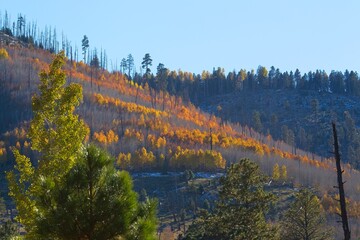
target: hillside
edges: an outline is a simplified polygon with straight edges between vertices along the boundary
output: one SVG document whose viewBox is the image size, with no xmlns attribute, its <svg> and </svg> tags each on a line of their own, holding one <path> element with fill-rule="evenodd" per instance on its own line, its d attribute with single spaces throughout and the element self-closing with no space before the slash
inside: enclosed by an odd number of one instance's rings
<svg viewBox="0 0 360 240">
<path fill-rule="evenodd" d="M 215 96 L 205 104 L 200 104 L 201 109 L 207 112 L 212 112 L 218 116 L 233 122 L 238 122 L 244 125 L 250 126 L 265 134 L 270 134 L 275 139 L 281 140 L 297 148 L 316 153 L 321 156 L 326 157 L 333 157 L 329 151 L 332 147 L 331 122 L 335 121 L 340 129 L 340 139 L 345 162 L 349 162 L 358 167 L 357 158 L 349 153 L 349 147 L 357 147 L 357 137 L 352 141 L 349 135 L 352 130 L 357 136 L 360 109 L 358 103 L 360 98 L 356 96 L 345 96 L 340 94 L 325 92 L 288 90 L 269 90 L 249 91 Z M 216 110 L 221 105 L 221 111 Z"/>
<path fill-rule="evenodd" d="M 100 67 L 68 60 L 65 70 L 68 76 L 67 81 L 80 83 L 83 87 L 84 100 L 77 112 L 85 121 L 91 130 L 88 139 L 107 149 L 117 160 L 117 167 L 133 172 L 169 172 L 191 170 L 201 172 L 223 172 L 226 166 L 244 157 L 248 157 L 257 162 L 265 173 L 271 176 L 275 163 L 286 167 L 288 179 L 285 181 L 291 185 L 317 186 L 324 199 L 335 194 L 332 186 L 336 184 L 333 161 L 301 150 L 279 141 L 274 141 L 271 135 L 263 135 L 248 127 L 226 121 L 223 119 L 240 120 L 232 116 L 242 115 L 250 122 L 251 113 L 258 108 L 253 104 L 266 102 L 264 94 L 259 94 L 257 99 L 248 99 L 245 95 L 221 97 L 222 101 L 215 99 L 202 108 L 211 112 L 216 108 L 223 120 L 199 109 L 189 102 L 160 89 L 151 87 L 151 82 L 147 83 L 144 77 L 141 85 L 128 79 L 126 75 L 116 71 L 110 72 Z M 10 148 L 12 145 L 16 147 L 36 162 L 36 153 L 31 151 L 31 145 L 25 134 L 32 116 L 31 107 L 31 96 L 37 92 L 38 72 L 46 68 L 53 56 L 49 51 L 26 45 L 15 39 L 10 45 L 8 41 L 1 41 L 0 74 L 1 97 L 0 104 L 0 149 L 1 167 L 6 170 L 12 168 L 14 163 Z M 359 199 L 359 187 L 360 173 L 349 165 L 345 165 L 345 174 L 348 182 L 346 186 L 352 209 L 356 209 Z M 332 213 L 336 212 L 335 201 L 328 200 L 327 210 Z M 240 113 L 231 110 L 239 101 L 244 103 Z M 319 111 L 315 121 L 324 121 L 328 118 Z M 317 125 L 312 122 L 312 114 L 307 114 L 308 123 L 315 130 Z M 2 184 L 1 195 L 6 198 L 7 186 Z M 267 112 L 262 113 L 261 116 L 266 116 L 272 112 L 272 108 L 267 108 Z M 276 106 L 281 103 L 274 100 L 269 105 Z M 289 111 L 287 116 L 300 116 L 302 112 L 292 115 Z M 279 118 L 279 124 L 284 122 L 283 117 Z M 271 91 L 266 99 L 272 99 Z M 280 97 L 281 91 L 278 98 L 287 98 L 286 94 Z M 353 210 L 353 216 L 357 217 L 358 213 Z M 291 100 L 289 106 L 296 103 Z M 151 192 L 160 192 L 158 188 Z M 265 127 L 267 122 L 262 119 Z M 5 182 L 2 175 L 1 183 Z"/>
<path fill-rule="evenodd" d="M 278 156 L 292 159 L 307 158 L 307 154 L 298 156 L 287 150 L 287 146 L 281 146 L 273 141 L 269 137 L 265 138 L 249 128 L 225 123 L 220 119 L 200 111 L 191 104 L 183 104 L 182 99 L 164 92 L 152 89 L 147 83 L 139 85 L 129 80 L 119 72 L 110 73 L 105 70 L 91 67 L 82 63 L 70 62 L 66 68 L 69 77 L 67 81 L 82 83 L 84 91 L 84 102 L 78 111 L 88 124 L 91 131 L 89 138 L 102 144 L 114 154 L 133 152 L 143 147 L 149 150 L 153 150 L 159 157 L 162 153 L 168 160 L 173 156 L 168 150 L 176 151 L 179 146 L 183 149 L 205 150 L 210 149 L 213 144 L 215 150 L 228 152 L 229 148 L 238 148 L 243 152 L 250 152 L 260 156 Z M 52 56 L 47 51 L 31 48 L 25 48 L 19 44 L 14 47 L 6 45 L 5 49 L 9 53 L 9 57 L 3 60 L 2 70 L 3 112 L 1 116 L 4 120 L 1 129 L 3 133 L 10 132 L 31 119 L 30 101 L 31 97 L 36 91 L 38 79 L 37 72 L 46 67 Z M 220 169 L 225 167 L 222 159 L 218 159 L 217 165 L 200 165 L 188 166 L 174 165 L 174 167 L 210 170 Z M 152 162 L 148 167 L 151 169 L 163 167 Z M 317 163 L 325 166 L 331 162 Z M 22 138 L 22 134 L 16 133 Z M 226 159 L 230 162 L 234 159 Z M 131 166 L 135 168 L 139 166 Z"/>
</svg>

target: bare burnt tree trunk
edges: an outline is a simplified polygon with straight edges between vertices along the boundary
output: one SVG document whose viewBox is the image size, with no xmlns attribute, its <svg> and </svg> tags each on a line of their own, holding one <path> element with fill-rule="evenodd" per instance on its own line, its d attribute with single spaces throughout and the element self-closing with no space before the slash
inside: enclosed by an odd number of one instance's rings
<svg viewBox="0 0 360 240">
<path fill-rule="evenodd" d="M 164 111 L 165 107 L 165 90 L 162 91 L 163 95 L 163 102 L 162 111 Z"/>
<path fill-rule="evenodd" d="M 93 87 L 93 69 L 94 68 L 90 67 L 90 71 L 91 81 L 91 91 Z"/>
<path fill-rule="evenodd" d="M 32 68 L 31 61 L 29 61 L 28 66 L 28 89 L 30 92 L 31 88 L 31 72 Z"/>
<path fill-rule="evenodd" d="M 120 136 L 123 137 L 124 135 L 124 116 L 123 118 L 124 113 L 122 112 L 124 112 L 122 107 L 120 107 L 117 109 L 118 113 L 118 114 L 120 118 L 120 123 L 121 131 Z"/>
<path fill-rule="evenodd" d="M 155 92 L 154 101 L 154 109 L 156 109 L 157 93 L 157 89 L 155 85 L 154 94 Z"/>
<path fill-rule="evenodd" d="M 153 109 L 154 107 L 154 95 L 153 90 L 150 86 L 149 89 L 149 95 L 150 93 L 151 105 Z"/>
<path fill-rule="evenodd" d="M 213 149 L 213 145 L 212 132 L 212 128 L 210 128 L 210 148 L 211 152 Z"/>
<path fill-rule="evenodd" d="M 136 88 L 136 92 L 135 103 L 137 103 L 138 96 L 139 92 L 139 89 L 141 85 L 138 85 L 137 90 Z"/>
<path fill-rule="evenodd" d="M 93 139 L 94 129 L 94 123 L 93 114 L 94 116 L 93 110 L 93 106 L 90 105 L 91 111 L 90 115 L 91 113 L 90 128 L 90 135 L 89 137 L 91 141 Z"/>
<path fill-rule="evenodd" d="M 73 55 L 72 48 L 70 45 L 70 79 L 69 77 L 70 84 L 72 81 L 72 77 L 73 63 Z"/>
<path fill-rule="evenodd" d="M 346 208 L 345 194 L 344 187 L 344 183 L 342 177 L 343 170 L 341 170 L 340 157 L 338 140 L 337 135 L 336 126 L 334 122 L 332 124 L 334 140 L 334 153 L 336 162 L 337 174 L 338 185 L 339 186 L 335 187 L 339 189 L 340 200 L 339 201 L 340 203 L 341 213 L 340 215 L 342 219 L 341 221 L 342 223 L 344 234 L 344 239 L 346 240 L 350 240 L 350 237 L 351 233 L 349 229 L 349 227 Z"/>
</svg>

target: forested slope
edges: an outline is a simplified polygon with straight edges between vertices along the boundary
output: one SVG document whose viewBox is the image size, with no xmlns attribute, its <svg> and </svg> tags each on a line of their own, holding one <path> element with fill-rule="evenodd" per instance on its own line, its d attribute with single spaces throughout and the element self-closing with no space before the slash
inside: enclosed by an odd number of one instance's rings
<svg viewBox="0 0 360 240">
<path fill-rule="evenodd" d="M 256 102 L 263 103 L 265 98 L 274 102 L 269 104 L 279 105 L 279 101 L 273 100 L 271 90 L 265 90 L 259 96 L 259 100 L 249 100 L 243 93 L 227 96 L 231 101 L 225 98 L 220 102 L 207 100 L 203 107 L 211 113 L 205 113 L 191 103 L 190 98 L 186 97 L 186 87 L 181 97 L 165 88 L 171 84 L 170 76 L 177 77 L 173 82 L 182 83 L 186 80 L 181 73 L 166 71 L 166 79 L 161 74 L 128 76 L 119 71 L 110 72 L 96 63 L 96 54 L 89 64 L 69 58 L 65 67 L 68 82 L 79 82 L 83 88 L 84 100 L 77 112 L 85 121 L 90 129 L 88 140 L 104 147 L 117 159 L 117 167 L 135 172 L 154 171 L 182 171 L 186 170 L 220 172 L 228 165 L 244 157 L 249 157 L 258 163 L 264 172 L 271 176 L 276 164 L 287 170 L 286 181 L 307 186 L 315 186 L 319 189 L 325 203 L 326 210 L 332 213 L 337 212 L 337 203 L 331 198 L 335 193 L 332 187 L 336 182 L 333 160 L 318 156 L 310 152 L 306 152 L 280 141 L 273 140 L 272 134 L 276 136 L 280 133 L 273 128 L 269 134 L 260 134 L 252 128 L 226 121 L 234 116 L 244 115 L 248 122 L 254 124 L 259 117 L 262 125 L 253 127 L 260 131 L 267 127 L 264 118 L 271 112 L 257 113 L 252 107 Z M 14 163 L 10 148 L 14 146 L 27 155 L 36 163 L 36 153 L 31 151 L 31 146 L 27 138 L 28 121 L 32 118 L 31 105 L 31 96 L 36 92 L 39 81 L 38 72 L 46 68 L 53 57 L 51 52 L 2 34 L 2 39 L 0 47 L 0 83 L 1 89 L 0 112 L 1 126 L 0 149 L 1 167 L 5 170 L 12 168 Z M 350 203 L 350 212 L 353 217 L 358 217 L 359 183 L 360 175 L 349 163 L 345 168 L 346 185 Z M 326 118 L 319 109 L 315 101 L 313 111 L 308 117 L 310 123 L 315 124 Z M 234 108 L 228 103 L 246 101 L 242 107 Z M 5 197 L 7 190 L 6 186 L 2 183 L 1 194 Z M 292 100 L 287 103 L 284 108 L 291 108 Z M 279 125 L 285 121 L 281 116 Z M 226 117 L 219 119 L 215 114 Z M 161 82 L 168 83 L 161 87 Z M 329 143 L 328 151 L 332 150 Z M 313 125 L 315 131 L 317 125 Z"/>
<path fill-rule="evenodd" d="M 182 98 L 172 95 L 165 91 L 149 87 L 145 77 L 141 85 L 135 83 L 120 72 L 109 72 L 99 67 L 90 66 L 83 63 L 69 60 L 65 69 L 68 75 L 68 82 L 78 82 L 82 84 L 84 91 L 84 102 L 78 110 L 79 114 L 84 118 L 90 128 L 89 140 L 97 142 L 102 145 L 118 158 L 119 166 L 133 171 L 146 170 L 181 170 L 190 169 L 206 171 L 212 171 L 222 169 L 230 162 L 234 161 L 241 156 L 252 155 L 270 163 L 265 165 L 269 174 L 273 164 L 279 159 L 288 159 L 289 163 L 305 165 L 299 169 L 289 170 L 289 176 L 293 172 L 292 178 L 301 178 L 301 174 L 294 174 L 299 171 L 306 175 L 310 174 L 307 168 L 317 171 L 332 172 L 333 168 L 333 162 L 299 150 L 295 151 L 292 147 L 281 142 L 273 141 L 271 135 L 261 135 L 252 129 L 247 127 L 226 122 L 219 118 L 201 111 L 190 103 L 184 104 Z M 1 72 L 2 110 L 0 115 L 2 119 L 3 158 L 8 160 L 4 163 L 11 163 L 10 146 L 17 146 L 25 151 L 30 151 L 26 138 L 26 122 L 31 119 L 30 100 L 37 87 L 39 69 L 46 68 L 52 57 L 50 52 L 32 47 L 28 48 L 18 44 L 12 44 L 15 46 L 3 45 L 3 51 L 7 53 L 8 57 L 2 57 Z"/>
</svg>

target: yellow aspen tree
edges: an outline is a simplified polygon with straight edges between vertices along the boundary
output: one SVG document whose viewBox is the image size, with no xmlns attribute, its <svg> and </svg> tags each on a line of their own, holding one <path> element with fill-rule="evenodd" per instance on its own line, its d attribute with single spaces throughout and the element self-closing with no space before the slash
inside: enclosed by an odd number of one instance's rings
<svg viewBox="0 0 360 240">
<path fill-rule="evenodd" d="M 279 180 L 280 178 L 280 169 L 278 164 L 276 163 L 273 168 L 272 176 L 273 180 Z"/>
</svg>

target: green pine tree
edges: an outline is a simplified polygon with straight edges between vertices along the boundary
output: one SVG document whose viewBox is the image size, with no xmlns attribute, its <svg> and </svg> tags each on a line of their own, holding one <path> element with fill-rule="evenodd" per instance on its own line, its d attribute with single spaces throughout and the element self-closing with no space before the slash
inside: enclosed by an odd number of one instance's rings
<svg viewBox="0 0 360 240">
<path fill-rule="evenodd" d="M 4 221 L 3 220 L 0 226 L 0 239 L 2 240 L 2 239 L 6 240 L 11 239 L 16 239 L 16 237 L 18 234 L 18 228 L 17 224 L 12 221 L 8 219 Z"/>
<path fill-rule="evenodd" d="M 281 239 L 302 240 L 324 240 L 333 239 L 333 233 L 331 228 L 326 225 L 325 213 L 317 196 L 312 193 L 309 189 L 302 189 L 296 196 L 295 200 L 285 214 L 284 218 L 281 225 Z"/>
<path fill-rule="evenodd" d="M 64 183 L 53 191 L 53 195 L 44 197 L 44 201 L 52 202 L 52 204 L 42 217 L 37 219 L 38 231 L 44 239 L 113 239 L 120 236 L 126 239 L 155 239 L 157 223 L 156 216 L 156 201 L 146 198 L 144 202 L 139 203 L 137 194 L 133 190 L 132 180 L 129 174 L 124 171 L 117 171 L 114 167 L 114 159 L 104 151 L 94 146 L 89 145 L 86 149 L 82 157 L 77 161 L 75 165 L 64 177 Z"/>
<path fill-rule="evenodd" d="M 265 239 L 275 239 L 277 235 L 276 229 L 266 222 L 265 215 L 268 210 L 271 203 L 274 199 L 273 194 L 264 191 L 263 186 L 267 178 L 260 172 L 259 167 L 248 159 L 242 159 L 238 164 L 234 164 L 229 167 L 225 176 L 220 179 L 221 188 L 219 192 L 219 200 L 213 213 L 202 213 L 202 215 L 189 229 L 186 239 L 210 239 L 215 240 L 219 239 L 240 240 Z"/>
</svg>

